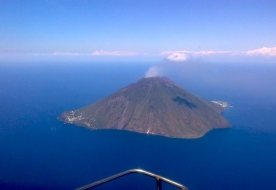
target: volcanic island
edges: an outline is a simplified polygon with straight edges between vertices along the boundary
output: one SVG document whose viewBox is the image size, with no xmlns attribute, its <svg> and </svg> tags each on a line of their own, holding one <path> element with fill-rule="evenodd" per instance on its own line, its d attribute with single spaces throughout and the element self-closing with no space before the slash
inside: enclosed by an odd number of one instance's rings
<svg viewBox="0 0 276 190">
<path fill-rule="evenodd" d="M 151 77 L 149 78 L 141 78 L 138 82 L 131 84 L 108 96 L 92 104 L 79 109 L 67 111 L 63 113 L 59 116 L 59 120 L 71 124 L 88 128 L 93 130 L 106 129 L 112 129 L 125 130 L 148 134 L 177 138 L 197 138 L 201 137 L 209 131 L 213 129 L 224 128 L 229 128 L 230 124 L 221 114 L 225 108 L 221 103 L 208 101 L 196 95 L 189 92 L 166 77 Z"/>
</svg>

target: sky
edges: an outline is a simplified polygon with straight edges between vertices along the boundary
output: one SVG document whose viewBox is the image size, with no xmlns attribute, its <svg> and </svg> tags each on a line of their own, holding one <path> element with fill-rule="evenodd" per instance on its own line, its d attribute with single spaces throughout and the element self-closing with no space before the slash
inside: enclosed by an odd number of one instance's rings
<svg viewBox="0 0 276 190">
<path fill-rule="evenodd" d="M 25 61 L 58 61 L 62 60 L 87 61 L 159 61 L 164 59 L 178 62 L 189 58 L 202 60 L 208 62 L 247 62 L 276 63 L 276 0 L 157 0 L 22 0 L 0 0 L 0 62 Z"/>
</svg>

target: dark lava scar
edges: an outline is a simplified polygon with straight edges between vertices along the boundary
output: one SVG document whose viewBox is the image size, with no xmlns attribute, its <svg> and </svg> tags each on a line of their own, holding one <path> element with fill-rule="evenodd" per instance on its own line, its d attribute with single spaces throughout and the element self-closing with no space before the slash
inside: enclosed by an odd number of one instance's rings
<svg viewBox="0 0 276 190">
<path fill-rule="evenodd" d="M 196 105 L 188 101 L 184 98 L 182 98 L 178 96 L 176 97 L 173 99 L 172 98 L 173 101 L 178 103 L 179 105 L 184 104 L 188 106 L 189 108 L 193 108 L 198 107 Z"/>
</svg>

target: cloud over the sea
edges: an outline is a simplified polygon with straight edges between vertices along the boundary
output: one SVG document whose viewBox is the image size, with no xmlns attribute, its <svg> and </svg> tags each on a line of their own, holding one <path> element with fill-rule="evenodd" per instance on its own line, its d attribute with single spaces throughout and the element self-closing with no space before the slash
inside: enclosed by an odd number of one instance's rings
<svg viewBox="0 0 276 190">
<path fill-rule="evenodd" d="M 169 63 L 177 65 L 183 64 L 188 62 L 193 64 L 198 61 L 209 62 L 249 62 L 247 63 L 253 62 L 258 63 L 262 62 L 271 63 L 276 63 L 276 46 L 272 47 L 264 47 L 260 48 L 245 50 L 202 50 L 201 48 L 196 51 L 194 50 L 178 50 L 158 52 L 145 52 L 125 50 L 126 51 L 116 50 L 112 51 L 100 50 L 92 51 L 92 52 L 88 50 L 84 51 L 75 51 L 61 50 L 50 52 L 34 52 L 30 53 L 14 52 L 0 52 L 0 59 L 9 61 L 14 60 L 41 60 L 45 59 L 50 60 L 65 60 L 102 61 L 128 61 L 132 62 L 145 61 L 160 61 L 159 67 L 167 62 L 166 64 L 166 68 L 169 67 Z M 160 68 L 153 67 L 150 73 L 156 73 L 154 74 L 166 72 Z"/>
<path fill-rule="evenodd" d="M 54 52 L 53 55 L 58 55 L 56 56 L 61 55 L 69 55 L 73 56 L 86 55 L 83 53 L 69 52 Z"/>
<path fill-rule="evenodd" d="M 127 56 L 138 55 L 138 52 L 126 51 L 96 51 L 91 54 L 94 56 Z"/>
<path fill-rule="evenodd" d="M 234 50 L 228 51 L 220 50 L 216 51 L 212 50 L 208 50 L 204 51 L 205 50 L 195 51 L 187 50 L 165 51 L 159 53 L 159 56 L 166 56 L 165 59 L 169 61 L 177 62 L 181 62 L 185 61 L 191 57 L 214 55 L 218 55 L 247 56 L 276 56 L 276 47 L 264 47 L 256 49 L 243 51 L 238 51 Z M 70 56 L 140 56 L 150 56 L 150 54 L 148 53 L 144 53 L 132 51 L 105 51 L 101 50 L 99 51 L 95 51 L 91 53 L 77 52 L 65 52 L 43 53 L 37 53 L 34 55 L 50 55 L 61 56 L 65 55 Z"/>
<path fill-rule="evenodd" d="M 174 53 L 169 55 L 165 58 L 170 61 L 179 62 L 186 61 L 188 59 L 188 55 L 183 53 Z"/>
<path fill-rule="evenodd" d="M 160 53 L 160 55 L 167 55 L 174 57 L 173 55 L 180 55 L 182 54 L 196 56 L 215 55 L 244 55 L 249 56 L 253 55 L 270 56 L 276 56 L 276 47 L 270 47 L 272 48 L 265 47 L 257 49 L 244 51 L 222 51 L 224 50 L 216 51 L 211 50 L 205 51 L 193 51 L 185 50 L 169 51 L 165 51 Z"/>
<path fill-rule="evenodd" d="M 234 53 L 231 51 L 193 51 L 183 50 L 180 50 L 176 51 L 169 51 L 161 52 L 160 56 L 161 55 L 167 55 L 182 54 L 187 56 L 190 55 L 205 55 L 220 54 L 225 54 Z"/>
<path fill-rule="evenodd" d="M 60 56 L 64 55 L 75 56 L 79 56 L 83 55 L 88 56 L 131 56 L 140 54 L 138 52 L 126 51 L 104 51 L 100 50 L 102 51 L 95 51 L 91 53 L 74 52 L 54 52 L 53 55 Z"/>
<path fill-rule="evenodd" d="M 246 55 L 257 55 L 272 56 L 276 56 L 276 47 L 269 48 L 265 47 L 257 49 L 253 50 L 250 50 L 245 52 Z"/>
<path fill-rule="evenodd" d="M 174 53 L 169 55 L 159 64 L 153 66 L 148 69 L 148 70 L 145 74 L 145 78 L 153 77 L 162 76 L 168 71 L 173 69 L 182 69 L 182 65 L 188 62 L 190 58 L 190 56 L 184 53 Z"/>
</svg>

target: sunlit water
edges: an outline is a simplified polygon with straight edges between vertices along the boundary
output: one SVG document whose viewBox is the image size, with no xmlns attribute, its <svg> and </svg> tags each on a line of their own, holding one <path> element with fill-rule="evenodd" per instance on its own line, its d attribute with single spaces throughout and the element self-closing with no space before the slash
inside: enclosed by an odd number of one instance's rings
<svg viewBox="0 0 276 190">
<path fill-rule="evenodd" d="M 275 117 L 276 107 L 274 99 L 275 87 L 271 86 L 271 94 L 254 92 L 253 88 L 249 90 L 238 88 L 239 83 L 234 81 L 231 85 L 227 79 L 223 79 L 215 88 L 213 84 L 200 81 L 198 77 L 190 78 L 172 75 L 173 80 L 181 85 L 207 99 L 228 101 L 233 105 L 223 113 L 233 126 L 231 129 L 215 130 L 210 132 L 202 138 L 196 139 L 177 139 L 140 134 L 126 131 L 108 130 L 92 131 L 88 129 L 62 123 L 56 119 L 61 112 L 71 109 L 75 109 L 93 102 L 141 78 L 151 64 L 85 64 L 67 63 L 43 64 L 26 64 L 0 65 L 0 189 L 72 189 L 128 169 L 141 168 L 177 181 L 192 189 L 276 189 L 276 121 Z M 155 180 L 133 174 L 125 179 L 121 179 L 101 188 L 112 189 L 146 189 L 155 186 Z M 272 70 L 265 68 L 259 73 L 253 69 L 247 72 L 255 71 L 260 79 Z M 228 77 L 237 74 L 238 66 L 227 73 Z M 261 82 L 266 85 L 273 79 L 269 78 Z M 269 89 L 263 88 L 264 93 Z"/>
</svg>

